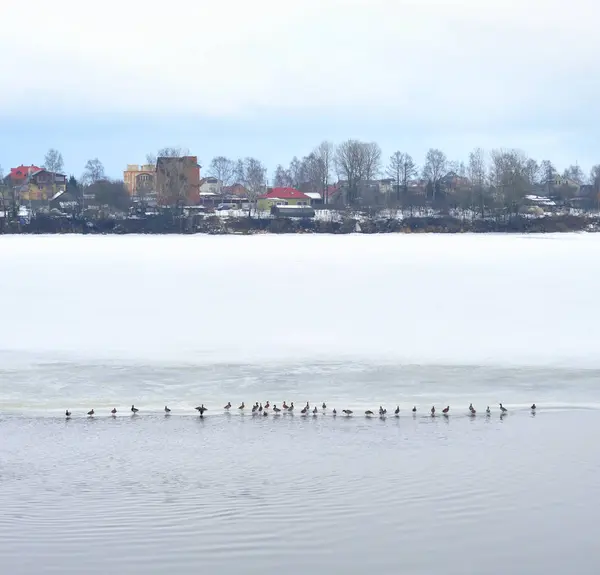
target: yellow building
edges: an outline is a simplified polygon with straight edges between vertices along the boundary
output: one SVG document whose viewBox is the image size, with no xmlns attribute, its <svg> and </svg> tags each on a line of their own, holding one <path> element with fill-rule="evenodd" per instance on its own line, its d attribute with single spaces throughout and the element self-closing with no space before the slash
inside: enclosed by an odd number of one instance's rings
<svg viewBox="0 0 600 575">
<path fill-rule="evenodd" d="M 40 169 L 30 175 L 27 181 L 19 187 L 19 195 L 22 201 L 47 201 L 51 199 L 59 192 L 65 192 L 67 185 L 67 177 L 63 174 L 53 173 L 44 169 Z"/>
<path fill-rule="evenodd" d="M 123 180 L 126 188 L 131 196 L 145 196 L 155 192 L 156 182 L 156 169 L 155 165 L 149 164 L 142 165 L 134 164 L 130 164 L 124 172 Z"/>
<path fill-rule="evenodd" d="M 274 188 L 266 194 L 258 198 L 257 207 L 259 211 L 266 211 L 270 210 L 272 206 L 311 206 L 311 198 L 305 194 L 296 189 L 287 187 L 287 188 L 280 187 L 278 188 Z"/>
</svg>

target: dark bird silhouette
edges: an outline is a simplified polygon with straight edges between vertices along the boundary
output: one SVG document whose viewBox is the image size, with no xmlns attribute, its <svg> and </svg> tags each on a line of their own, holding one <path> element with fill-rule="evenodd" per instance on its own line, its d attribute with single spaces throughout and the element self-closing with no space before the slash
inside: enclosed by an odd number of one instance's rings
<svg viewBox="0 0 600 575">
<path fill-rule="evenodd" d="M 412 411 L 414 413 L 416 413 L 417 410 L 416 406 L 413 406 Z"/>
<path fill-rule="evenodd" d="M 195 408 L 199 413 L 200 417 L 203 417 L 204 412 L 207 411 L 207 407 L 206 409 L 202 403 L 201 406 Z"/>
<path fill-rule="evenodd" d="M 231 404 L 229 401 L 224 407 L 225 410 L 229 410 L 231 408 Z"/>
<path fill-rule="evenodd" d="M 431 411 L 431 415 L 433 416 L 435 415 L 435 411 L 436 411 L 434 406 L 432 406 Z"/>
<path fill-rule="evenodd" d="M 71 412 L 67 409 L 65 412 L 66 419 L 67 417 L 68 419 L 71 415 Z"/>
<path fill-rule="evenodd" d="M 164 410 L 165 414 L 169 414 L 171 411 L 171 409 L 166 406 L 165 405 Z"/>
<path fill-rule="evenodd" d="M 397 407 L 394 413 L 395 413 L 396 416 L 398 416 L 400 412 L 400 409 L 398 405 Z"/>
<path fill-rule="evenodd" d="M 140 410 L 137 408 L 136 409 L 134 405 L 132 405 L 131 407 L 131 411 L 134 415 L 135 414 Z"/>
<path fill-rule="evenodd" d="M 94 414 L 94 409 L 90 410 L 87 414 L 89 416 L 93 416 Z"/>
<path fill-rule="evenodd" d="M 449 412 L 450 407 L 448 406 L 442 410 L 442 413 L 445 415 L 447 415 Z"/>
<path fill-rule="evenodd" d="M 335 408 L 334 408 L 332 413 L 334 417 L 335 416 L 337 415 L 337 412 Z"/>
<path fill-rule="evenodd" d="M 537 409 L 536 405 L 534 402 L 531 407 L 531 410 L 534 411 Z"/>
<path fill-rule="evenodd" d="M 500 409 L 502 413 L 506 413 L 508 410 L 501 404 L 503 403 L 499 403 Z"/>
<path fill-rule="evenodd" d="M 343 412 L 344 413 L 348 416 L 350 416 L 353 412 L 352 410 L 348 409 L 344 409 Z"/>
<path fill-rule="evenodd" d="M 373 411 L 369 410 L 366 410 L 365 413 L 366 416 L 370 416 L 374 415 Z"/>
</svg>

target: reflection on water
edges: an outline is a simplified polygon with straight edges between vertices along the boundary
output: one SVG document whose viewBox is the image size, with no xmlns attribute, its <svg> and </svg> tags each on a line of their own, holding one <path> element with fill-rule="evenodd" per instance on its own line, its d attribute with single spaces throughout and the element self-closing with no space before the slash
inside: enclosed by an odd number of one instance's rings
<svg viewBox="0 0 600 575">
<path fill-rule="evenodd" d="M 445 573 L 566 572 L 575 562 L 580 573 L 591 573 L 600 556 L 594 541 L 595 509 L 588 504 L 600 496 L 597 458 L 589 457 L 590 439 L 600 431 L 596 412 L 540 411 L 535 418 L 526 413 L 484 416 L 373 418 L 212 416 L 207 418 L 154 416 L 79 418 L 9 416 L 0 419 L 2 442 L 0 476 L 0 555 L 7 573 L 103 573 L 114 568 L 130 573 L 191 573 L 204 568 L 217 572 L 276 573 L 284 566 L 291 573 L 335 571 L 360 574 L 371 568 L 384 573 L 432 573 L 443 557 Z M 465 570 L 465 556 L 474 570 Z"/>
</svg>

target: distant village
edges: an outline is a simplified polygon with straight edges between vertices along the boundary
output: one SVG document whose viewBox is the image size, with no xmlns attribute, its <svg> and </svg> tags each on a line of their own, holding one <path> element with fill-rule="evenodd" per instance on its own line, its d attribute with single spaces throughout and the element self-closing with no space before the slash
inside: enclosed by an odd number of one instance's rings
<svg viewBox="0 0 600 575">
<path fill-rule="evenodd" d="M 470 156 L 468 164 L 448 161 L 441 150 L 430 149 L 420 170 L 409 154 L 396 151 L 383 166 L 380 148 L 375 144 L 350 140 L 337 147 L 325 142 L 303 159 L 293 158 L 288 167 L 278 165 L 269 183 L 267 171 L 259 160 L 252 158 L 233 160 L 220 156 L 213 159 L 205 170 L 196 156 L 177 148 L 166 148 L 140 164 L 126 164 L 122 179 L 114 180 L 106 177 L 99 159 L 89 160 L 80 179 L 62 173 L 63 159 L 58 151 L 50 150 L 43 165 L 25 164 L 10 168 L 0 181 L 0 231 L 30 225 L 35 218 L 96 221 L 103 219 L 117 220 L 158 218 L 166 213 L 172 218 L 193 218 L 194 223 L 203 218 L 248 218 L 335 219 L 349 213 L 377 215 L 396 219 L 420 217 L 469 215 L 471 219 L 521 216 L 534 217 L 600 210 L 600 166 L 595 166 L 587 178 L 578 166 L 570 166 L 561 175 L 549 161 L 538 163 L 517 151 L 492 151 L 488 156 L 477 148 Z"/>
</svg>

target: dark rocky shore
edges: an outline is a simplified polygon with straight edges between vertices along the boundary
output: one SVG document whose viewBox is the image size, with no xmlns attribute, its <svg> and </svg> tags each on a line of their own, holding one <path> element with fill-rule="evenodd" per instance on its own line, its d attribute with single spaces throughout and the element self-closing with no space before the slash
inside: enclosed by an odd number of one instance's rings
<svg viewBox="0 0 600 575">
<path fill-rule="evenodd" d="M 97 219 L 89 220 L 37 217 L 26 223 L 6 223 L 0 227 L 0 233 L 11 234 L 72 234 L 179 234 L 183 233 L 236 234 L 271 233 L 279 234 L 300 233 L 318 233 L 335 234 L 366 233 L 542 233 L 600 231 L 600 218 L 581 215 L 555 215 L 534 218 L 519 216 L 506 218 L 466 219 L 448 216 L 426 217 L 409 217 L 401 220 L 381 217 L 346 217 L 339 221 L 326 221 L 311 219 L 293 219 L 287 218 L 261 219 L 243 217 L 223 219 L 216 216 L 183 218 L 159 217 L 136 219 Z"/>
</svg>

